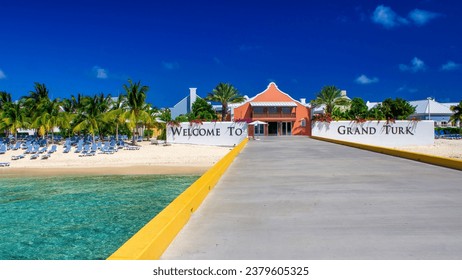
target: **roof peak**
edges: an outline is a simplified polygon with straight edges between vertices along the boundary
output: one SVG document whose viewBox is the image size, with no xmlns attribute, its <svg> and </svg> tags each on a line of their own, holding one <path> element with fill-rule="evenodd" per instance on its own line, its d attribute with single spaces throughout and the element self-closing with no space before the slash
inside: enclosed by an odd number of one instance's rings
<svg viewBox="0 0 462 280">
<path fill-rule="evenodd" d="M 268 88 L 272 87 L 273 85 L 275 88 L 279 88 L 278 87 L 275 82 L 270 82 L 268 86 Z"/>
</svg>

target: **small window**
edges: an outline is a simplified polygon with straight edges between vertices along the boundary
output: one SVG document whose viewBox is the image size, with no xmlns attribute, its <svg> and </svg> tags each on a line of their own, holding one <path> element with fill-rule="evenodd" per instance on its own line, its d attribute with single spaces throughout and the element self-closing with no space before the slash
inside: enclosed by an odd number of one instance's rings
<svg viewBox="0 0 462 280">
<path fill-rule="evenodd" d="M 269 114 L 274 114 L 278 113 L 278 108 L 276 107 L 269 107 L 268 110 Z"/>
<path fill-rule="evenodd" d="M 254 107 L 253 110 L 254 113 L 258 114 L 262 114 L 263 112 L 263 107 Z"/>
<path fill-rule="evenodd" d="M 306 127 L 306 121 L 307 120 L 303 119 L 301 121 L 301 127 Z"/>
<path fill-rule="evenodd" d="M 292 113 L 292 108 L 288 107 L 283 107 L 282 110 L 283 115 L 284 114 L 288 114 Z"/>
</svg>

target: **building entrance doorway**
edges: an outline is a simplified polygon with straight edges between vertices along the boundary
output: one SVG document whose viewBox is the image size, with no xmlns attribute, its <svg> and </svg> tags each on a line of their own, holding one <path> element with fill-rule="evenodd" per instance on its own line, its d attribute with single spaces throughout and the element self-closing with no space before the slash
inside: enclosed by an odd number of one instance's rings
<svg viewBox="0 0 462 280">
<path fill-rule="evenodd" d="M 269 122 L 268 125 L 268 135 L 274 136 L 275 134 L 277 137 L 278 133 L 278 123 L 276 122 Z"/>
<path fill-rule="evenodd" d="M 263 136 L 264 134 L 264 124 L 259 124 L 254 126 L 254 135 L 257 136 Z"/>
<path fill-rule="evenodd" d="M 292 133 L 291 134 L 292 128 L 292 122 L 281 122 L 281 135 L 291 135 Z"/>
</svg>

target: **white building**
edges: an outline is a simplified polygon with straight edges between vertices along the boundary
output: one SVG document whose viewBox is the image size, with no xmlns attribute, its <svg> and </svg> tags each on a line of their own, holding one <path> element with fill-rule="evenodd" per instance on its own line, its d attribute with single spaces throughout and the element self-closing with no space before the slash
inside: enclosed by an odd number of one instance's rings
<svg viewBox="0 0 462 280">
<path fill-rule="evenodd" d="M 191 112 L 192 110 L 192 104 L 197 100 L 195 99 L 200 98 L 196 93 L 197 88 L 189 88 L 190 91 L 188 96 L 187 96 L 180 101 L 172 107 L 170 108 L 172 120 L 181 115 L 185 115 Z"/>
<path fill-rule="evenodd" d="M 415 113 L 410 116 L 410 119 L 414 118 L 420 120 L 434 120 L 435 126 L 444 127 L 450 125 L 450 118 L 454 113 L 450 110 L 450 106 L 456 105 L 459 103 L 440 103 L 433 99 L 429 98 L 424 100 L 409 101 L 410 105 L 415 107 Z M 369 110 L 374 107 L 381 103 L 379 102 L 369 102 L 369 100 L 366 104 Z"/>
</svg>

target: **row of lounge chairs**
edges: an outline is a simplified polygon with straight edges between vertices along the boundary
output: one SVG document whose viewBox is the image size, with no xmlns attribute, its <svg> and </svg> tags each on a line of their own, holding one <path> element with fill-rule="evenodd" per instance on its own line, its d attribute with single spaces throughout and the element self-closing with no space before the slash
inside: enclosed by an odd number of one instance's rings
<svg viewBox="0 0 462 280">
<path fill-rule="evenodd" d="M 23 154 L 18 155 L 14 155 L 10 158 L 13 160 L 19 160 L 25 158 L 26 153 L 27 154 L 31 154 L 30 158 L 31 160 L 39 158 L 43 159 L 47 159 L 50 158 L 53 153 L 57 152 L 57 145 L 52 145 L 50 149 L 51 150 L 47 150 L 47 147 L 45 147 L 41 148 L 36 145 L 37 146 L 29 146 Z"/>
<path fill-rule="evenodd" d="M 0 162 L 0 167 L 5 167 L 10 166 L 10 163 L 8 162 Z"/>
<path fill-rule="evenodd" d="M 441 130 L 439 131 L 435 131 L 435 138 L 438 139 L 445 139 L 458 140 L 462 139 L 462 135 L 461 134 L 451 133 L 446 133 L 445 131 Z"/>
</svg>

